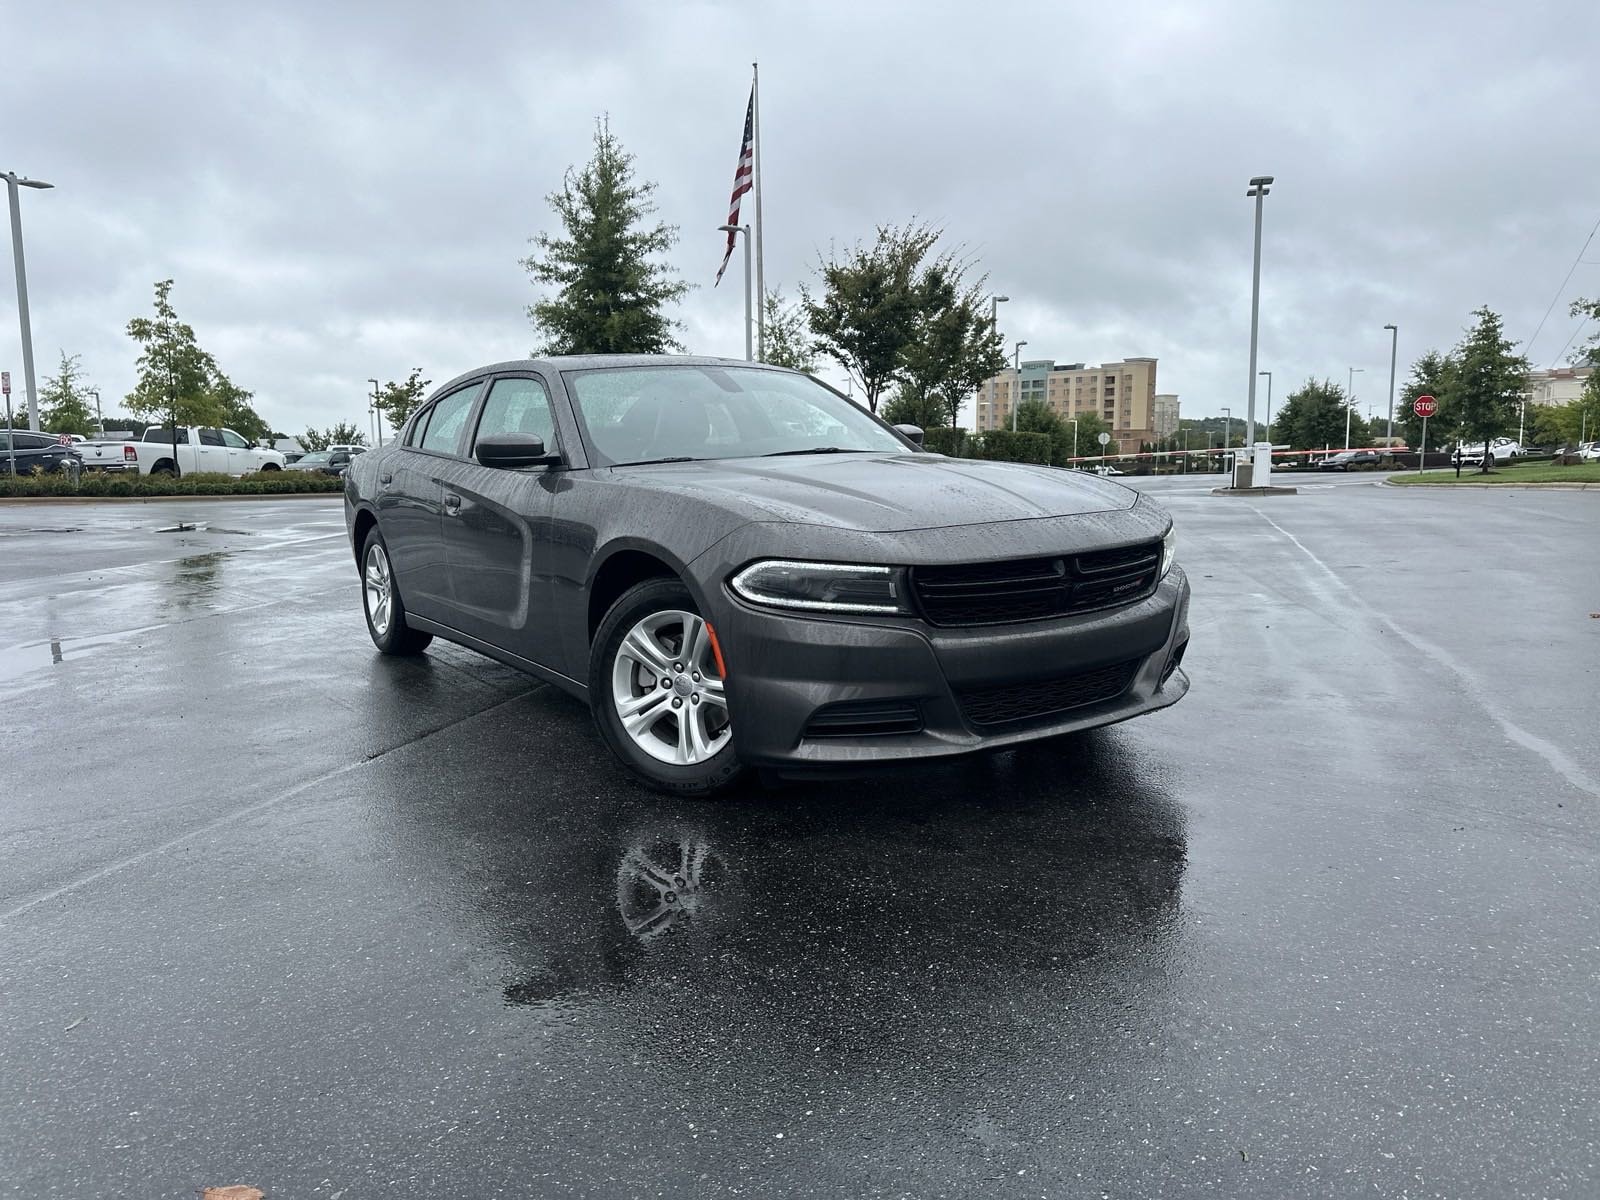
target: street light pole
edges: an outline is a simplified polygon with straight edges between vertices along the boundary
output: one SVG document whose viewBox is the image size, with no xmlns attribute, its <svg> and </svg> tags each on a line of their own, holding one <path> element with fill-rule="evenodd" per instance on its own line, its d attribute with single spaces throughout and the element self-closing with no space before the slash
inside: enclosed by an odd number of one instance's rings
<svg viewBox="0 0 1600 1200">
<path fill-rule="evenodd" d="M 37 433 L 40 429 L 28 303 L 18 190 L 18 185 L 38 189 L 52 189 L 52 184 L 19 176 L 14 172 L 0 173 L 7 181 L 23 359 L 25 385 L 30 429 Z"/>
<path fill-rule="evenodd" d="M 1261 245 L 1263 202 L 1274 179 L 1268 175 L 1251 178 L 1247 196 L 1255 200 L 1254 246 L 1250 338 L 1246 446 L 1254 445 L 1255 394 L 1257 371 Z"/>
<path fill-rule="evenodd" d="M 1270 443 L 1272 439 L 1270 429 L 1271 424 L 1270 417 L 1270 412 L 1272 385 L 1272 371 L 1258 371 L 1258 375 L 1264 375 L 1267 379 L 1267 388 L 1265 414 L 1263 423 L 1264 431 L 1263 435 Z"/>
<path fill-rule="evenodd" d="M 378 447 L 382 447 L 383 443 L 382 420 L 379 383 L 376 379 L 369 378 L 369 382 L 373 385 L 371 410 L 374 418 L 374 426 Z"/>
<path fill-rule="evenodd" d="M 1353 391 L 1353 373 L 1363 373 L 1365 369 L 1349 367 L 1347 375 L 1347 386 L 1346 403 L 1347 415 L 1346 428 L 1343 449 L 1350 450 L 1351 428 L 1351 419 L 1353 415 L 1355 399 Z"/>
<path fill-rule="evenodd" d="M 103 438 L 105 432 L 101 404 L 100 393 L 98 389 L 88 389 L 88 394 L 94 396 L 96 403 L 96 410 L 97 424 L 99 435 Z"/>
<path fill-rule="evenodd" d="M 1027 345 L 1027 341 L 1017 341 L 1014 348 L 1014 367 L 1016 374 L 1013 391 L 1011 409 L 1011 429 L 1014 433 L 1017 429 L 1017 415 L 1020 404 L 1021 381 L 1020 368 L 1020 349 Z"/>
<path fill-rule="evenodd" d="M 751 252 L 750 225 L 724 225 L 718 227 L 719 231 L 744 235 L 745 281 L 745 327 L 746 361 L 754 361 L 754 351 L 752 339 Z"/>
<path fill-rule="evenodd" d="M 1225 424 L 1222 436 L 1222 448 L 1225 453 L 1229 447 L 1229 435 L 1231 427 L 1231 409 L 1228 407 L 1222 407 L 1225 418 Z"/>
<path fill-rule="evenodd" d="M 1387 324 L 1383 327 L 1392 332 L 1391 351 L 1391 361 L 1388 414 L 1386 434 L 1386 443 L 1392 443 L 1393 433 L 1393 421 L 1396 366 L 1397 339 L 1398 333 L 1397 326 L 1393 324 Z M 1392 444 L 1388 444 L 1385 448 L 1392 449 Z"/>
<path fill-rule="evenodd" d="M 997 304 L 1003 302 L 1009 302 L 1010 296 L 994 295 L 991 298 L 991 334 L 997 333 Z"/>
<path fill-rule="evenodd" d="M 1079 420 L 1075 418 L 1068 419 L 1073 427 L 1073 457 L 1075 461 L 1078 456 L 1078 430 Z"/>
</svg>

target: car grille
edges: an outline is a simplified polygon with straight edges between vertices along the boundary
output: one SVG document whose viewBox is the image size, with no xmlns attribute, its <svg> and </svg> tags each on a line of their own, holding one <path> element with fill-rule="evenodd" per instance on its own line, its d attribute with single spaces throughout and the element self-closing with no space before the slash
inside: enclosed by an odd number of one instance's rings
<svg viewBox="0 0 1600 1200">
<path fill-rule="evenodd" d="M 952 627 L 999 624 L 1078 614 L 1141 600 L 1156 589 L 1163 544 L 1158 540 L 1134 546 L 1061 557 L 1008 560 L 1000 562 L 913 567 L 910 583 L 923 617 L 932 625 Z"/>
<path fill-rule="evenodd" d="M 1140 660 L 1135 659 L 1088 671 L 1034 682 L 958 690 L 955 695 L 967 720 L 976 727 L 989 728 L 1038 719 L 1109 700 L 1121 695 L 1132 682 Z"/>
</svg>

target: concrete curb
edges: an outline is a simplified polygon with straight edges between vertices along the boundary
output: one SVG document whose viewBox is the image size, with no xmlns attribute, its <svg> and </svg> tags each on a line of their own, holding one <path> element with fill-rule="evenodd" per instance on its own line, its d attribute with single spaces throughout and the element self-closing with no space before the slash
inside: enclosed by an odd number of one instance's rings
<svg viewBox="0 0 1600 1200">
<path fill-rule="evenodd" d="M 0 505 L 15 504 L 23 505 L 53 503 L 74 504 L 173 502 L 171 501 L 217 502 L 321 499 L 328 500 L 342 500 L 344 492 L 302 492 L 296 493 L 218 495 L 126 496 L 38 496 L 0 497 Z"/>
<path fill-rule="evenodd" d="M 1524 490 L 1600 491 L 1600 483 L 1474 483 L 1460 482 L 1419 483 L 1399 484 L 1385 479 L 1377 486 L 1397 488 L 1401 490 L 1437 489 L 1468 489 L 1497 491 Z"/>
<path fill-rule="evenodd" d="M 1239 488 L 1225 487 L 1210 489 L 1213 495 L 1256 497 L 1272 495 L 1298 495 L 1298 489 L 1294 487 L 1270 486 L 1266 487 Z"/>
</svg>

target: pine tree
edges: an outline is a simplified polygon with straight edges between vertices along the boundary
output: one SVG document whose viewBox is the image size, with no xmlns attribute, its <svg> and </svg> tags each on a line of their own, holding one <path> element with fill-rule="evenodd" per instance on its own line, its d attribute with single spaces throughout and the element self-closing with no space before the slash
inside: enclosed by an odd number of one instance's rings
<svg viewBox="0 0 1600 1200">
<path fill-rule="evenodd" d="M 677 326 L 663 310 L 685 297 L 691 285 L 674 278 L 674 270 L 656 258 L 678 241 L 677 227 L 659 222 L 650 227 L 645 220 L 657 210 L 651 198 L 656 189 L 655 182 L 637 182 L 633 176 L 634 156 L 624 151 L 604 119 L 597 122 L 594 155 L 581 171 L 568 168 L 561 189 L 547 197 L 565 232 L 561 237 L 542 233 L 531 239 L 538 251 L 521 262 L 536 284 L 557 289 L 554 295 L 528 307 L 528 315 L 544 339 L 545 354 L 661 353 L 682 348 L 672 335 Z"/>
<path fill-rule="evenodd" d="M 39 394 L 41 409 L 41 428 L 48 433 L 84 433 L 96 426 L 95 417 L 90 401 L 90 390 L 85 386 L 78 355 L 68 355 L 63 349 L 57 374 L 45 380 Z"/>
<path fill-rule="evenodd" d="M 1452 410 L 1459 424 L 1463 444 L 1485 446 L 1481 471 L 1486 474 L 1494 461 L 1486 443 L 1516 425 L 1518 407 L 1523 397 L 1529 365 L 1525 357 L 1513 353 L 1515 343 L 1505 339 L 1501 317 L 1484 306 L 1473 313 L 1477 320 L 1457 347 L 1449 394 Z"/>
</svg>

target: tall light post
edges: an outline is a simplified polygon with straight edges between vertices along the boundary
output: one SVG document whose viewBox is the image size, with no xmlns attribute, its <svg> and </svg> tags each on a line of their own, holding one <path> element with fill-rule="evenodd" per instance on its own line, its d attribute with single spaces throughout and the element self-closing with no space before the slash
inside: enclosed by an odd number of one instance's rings
<svg viewBox="0 0 1600 1200">
<path fill-rule="evenodd" d="M 1387 324 L 1383 327 L 1392 333 L 1391 348 L 1391 361 L 1388 414 L 1386 434 L 1386 448 L 1392 449 L 1394 401 L 1396 367 L 1397 339 L 1398 333 L 1397 326 L 1393 324 Z"/>
<path fill-rule="evenodd" d="M 374 418 L 374 429 L 376 434 L 377 444 L 381 449 L 383 444 L 382 419 L 379 384 L 376 379 L 369 378 L 369 382 L 373 385 L 371 411 Z"/>
<path fill-rule="evenodd" d="M 1078 431 L 1079 419 L 1075 418 L 1068 418 L 1069 421 L 1073 428 L 1073 457 L 1075 461 L 1078 456 Z"/>
<path fill-rule="evenodd" d="M 997 307 L 998 303 L 1010 301 L 1010 297 L 1001 295 L 991 295 L 991 334 L 997 333 Z"/>
<path fill-rule="evenodd" d="M 1264 436 L 1270 443 L 1272 439 L 1270 429 L 1271 424 L 1270 417 L 1270 412 L 1272 385 L 1272 372 L 1264 370 L 1256 373 L 1260 375 L 1264 375 L 1267 379 L 1267 389 L 1265 411 L 1263 424 L 1264 428 Z"/>
<path fill-rule="evenodd" d="M 1346 428 L 1343 448 L 1346 450 L 1350 449 L 1351 431 L 1351 420 L 1354 411 L 1355 399 L 1353 391 L 1353 374 L 1358 373 L 1364 373 L 1364 369 L 1360 368 L 1348 367 L 1346 405 L 1347 413 Z"/>
<path fill-rule="evenodd" d="M 1231 409 L 1227 407 L 1222 407 L 1225 418 L 1225 422 L 1221 447 L 1225 454 L 1229 446 L 1229 436 L 1231 425 Z"/>
<path fill-rule="evenodd" d="M 752 299 L 751 250 L 750 225 L 723 225 L 718 227 L 719 231 L 735 235 L 743 233 L 745 277 L 745 327 L 746 361 L 754 361 L 754 349 L 752 339 Z"/>
<path fill-rule="evenodd" d="M 100 393 L 98 389 L 87 389 L 88 393 L 94 397 L 96 405 L 96 411 L 97 425 L 99 434 L 103 439 L 105 432 L 101 404 Z"/>
<path fill-rule="evenodd" d="M 24 373 L 30 429 L 37 433 L 40 429 L 28 303 L 18 190 L 19 186 L 40 189 L 51 189 L 53 184 L 18 176 L 15 172 L 0 173 L 7 181 L 23 359 Z"/>
<path fill-rule="evenodd" d="M 1017 415 L 1020 404 L 1021 381 L 1020 368 L 1020 349 L 1027 345 L 1027 341 L 1016 341 L 1014 348 L 1014 367 L 1016 374 L 1012 398 L 1011 411 L 1011 429 L 1014 433 L 1017 429 Z"/>
<path fill-rule="evenodd" d="M 1247 198 L 1255 198 L 1254 253 L 1253 266 L 1248 388 L 1246 446 L 1254 445 L 1255 395 L 1257 370 L 1262 216 L 1264 198 L 1270 191 L 1269 186 L 1274 180 L 1269 175 L 1251 178 Z"/>
</svg>

